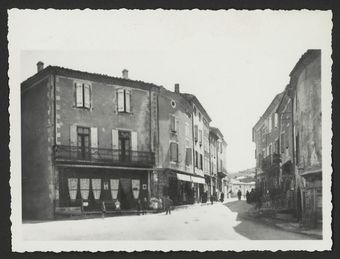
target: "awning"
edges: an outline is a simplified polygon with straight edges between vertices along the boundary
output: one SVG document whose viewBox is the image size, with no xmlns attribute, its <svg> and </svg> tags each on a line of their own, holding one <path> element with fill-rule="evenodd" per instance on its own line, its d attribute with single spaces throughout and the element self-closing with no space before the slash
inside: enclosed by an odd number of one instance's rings
<svg viewBox="0 0 340 259">
<path fill-rule="evenodd" d="M 192 176 L 191 177 L 191 178 L 194 183 L 205 184 L 205 179 L 203 178 Z"/>
<path fill-rule="evenodd" d="M 178 180 L 191 182 L 191 177 L 188 175 L 181 174 L 177 173 L 176 175 Z"/>
</svg>

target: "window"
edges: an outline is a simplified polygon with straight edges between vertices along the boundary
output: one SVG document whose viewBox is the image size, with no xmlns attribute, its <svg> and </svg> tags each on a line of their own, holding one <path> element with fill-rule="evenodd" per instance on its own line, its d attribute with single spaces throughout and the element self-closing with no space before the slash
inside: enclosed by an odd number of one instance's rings
<svg viewBox="0 0 340 259">
<path fill-rule="evenodd" d="M 201 147 L 202 144 L 202 130 L 199 130 L 199 143 Z"/>
<path fill-rule="evenodd" d="M 190 138 L 190 132 L 189 127 L 189 123 L 186 122 L 185 125 L 185 134 L 186 138 Z"/>
<path fill-rule="evenodd" d="M 201 121 L 201 113 L 199 111 L 199 121 Z"/>
<path fill-rule="evenodd" d="M 170 161 L 174 162 L 178 162 L 178 144 L 174 142 L 171 142 L 170 145 Z"/>
<path fill-rule="evenodd" d="M 194 134 L 195 142 L 199 141 L 198 140 L 198 127 L 196 124 L 194 127 Z"/>
<path fill-rule="evenodd" d="M 284 148 L 285 142 L 285 134 L 283 133 L 281 133 L 281 153 L 284 153 L 285 151 L 285 146 Z"/>
<path fill-rule="evenodd" d="M 272 117 L 269 117 L 268 120 L 268 131 L 271 132 L 272 128 Z"/>
<path fill-rule="evenodd" d="M 201 153 L 200 156 L 200 169 L 203 170 L 203 157 Z"/>
<path fill-rule="evenodd" d="M 124 112 L 129 113 L 131 110 L 130 102 L 131 98 L 131 91 L 126 89 L 118 89 L 117 92 L 117 98 L 118 112 Z"/>
<path fill-rule="evenodd" d="M 300 160 L 300 156 L 299 149 L 300 151 L 299 144 L 299 134 L 297 134 L 296 137 L 296 164 L 298 165 Z"/>
<path fill-rule="evenodd" d="M 192 149 L 190 148 L 186 148 L 186 165 L 189 166 L 192 164 L 192 151 L 191 153 Z"/>
<path fill-rule="evenodd" d="M 278 115 L 279 114 L 275 113 L 274 118 L 274 126 L 277 127 L 278 127 Z"/>
<path fill-rule="evenodd" d="M 199 152 L 195 151 L 195 167 L 198 168 L 198 153 Z"/>
<path fill-rule="evenodd" d="M 194 105 L 193 109 L 195 117 L 197 113 L 196 108 Z"/>
<path fill-rule="evenodd" d="M 85 127 L 77 127 L 77 139 L 78 153 L 78 157 L 82 159 L 88 159 L 90 156 L 90 129 Z"/>
<path fill-rule="evenodd" d="M 172 132 L 176 132 L 176 117 L 174 115 L 170 115 L 170 128 Z"/>
<path fill-rule="evenodd" d="M 76 91 L 75 98 L 75 103 L 77 108 L 85 108 L 90 109 L 91 105 L 91 88 L 89 84 L 85 83 L 75 83 L 75 93 Z"/>
</svg>

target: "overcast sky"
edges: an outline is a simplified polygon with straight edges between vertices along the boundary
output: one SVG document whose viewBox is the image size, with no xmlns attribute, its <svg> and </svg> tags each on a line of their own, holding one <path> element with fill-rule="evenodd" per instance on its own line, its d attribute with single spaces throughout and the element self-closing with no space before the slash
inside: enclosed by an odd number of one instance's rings
<svg viewBox="0 0 340 259">
<path fill-rule="evenodd" d="M 20 81 L 24 80 L 36 72 L 36 63 L 41 60 L 47 65 L 57 65 L 79 70 L 117 76 L 121 76 L 121 72 L 124 68 L 129 69 L 129 78 L 158 84 L 172 90 L 175 83 L 180 83 L 180 91 L 195 94 L 212 118 L 211 125 L 220 128 L 228 144 L 227 159 L 227 171 L 234 172 L 255 166 L 254 151 L 255 146 L 252 142 L 252 128 L 276 94 L 282 91 L 289 81 L 289 74 L 300 57 L 307 49 L 322 48 L 330 43 L 330 12 L 295 11 L 289 12 L 265 11 L 128 11 L 50 11 L 10 12 L 10 30 L 9 39 L 13 48 L 21 50 L 20 63 Z"/>
</svg>

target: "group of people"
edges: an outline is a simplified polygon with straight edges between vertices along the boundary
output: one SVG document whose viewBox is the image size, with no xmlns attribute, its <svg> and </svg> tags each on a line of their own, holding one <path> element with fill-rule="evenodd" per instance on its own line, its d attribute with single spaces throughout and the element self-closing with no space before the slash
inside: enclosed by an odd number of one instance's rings
<svg viewBox="0 0 340 259">
<path fill-rule="evenodd" d="M 261 198 L 262 194 L 258 191 L 253 189 L 251 189 L 250 193 L 248 190 L 246 193 L 246 199 L 247 203 L 256 203 L 256 207 L 259 208 L 262 206 L 262 202 Z"/>
</svg>

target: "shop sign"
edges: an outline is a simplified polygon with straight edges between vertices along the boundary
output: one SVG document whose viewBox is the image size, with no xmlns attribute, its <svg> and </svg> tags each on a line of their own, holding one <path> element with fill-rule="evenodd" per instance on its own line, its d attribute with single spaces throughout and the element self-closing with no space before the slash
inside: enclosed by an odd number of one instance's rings
<svg viewBox="0 0 340 259">
<path fill-rule="evenodd" d="M 104 190 L 108 190 L 109 189 L 109 185 L 108 181 L 104 181 L 103 184 L 103 188 Z"/>
<path fill-rule="evenodd" d="M 147 184 L 143 184 L 142 186 L 143 190 L 147 190 Z"/>
<path fill-rule="evenodd" d="M 133 195 L 135 199 L 138 199 L 139 195 L 140 187 L 140 180 L 138 179 L 132 179 L 132 187 Z"/>
</svg>

